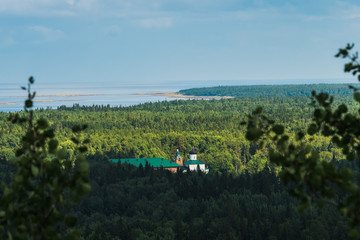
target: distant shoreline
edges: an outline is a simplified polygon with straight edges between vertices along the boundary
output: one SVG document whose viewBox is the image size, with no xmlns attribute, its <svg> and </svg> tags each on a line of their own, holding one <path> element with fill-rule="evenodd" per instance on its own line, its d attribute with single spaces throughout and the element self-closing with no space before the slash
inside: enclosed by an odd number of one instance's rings
<svg viewBox="0 0 360 240">
<path fill-rule="evenodd" d="M 105 94 L 54 94 L 52 95 L 36 95 L 36 97 L 76 97 L 81 96 L 79 97 L 94 96 L 101 96 Z"/>
<path fill-rule="evenodd" d="M 36 95 L 36 98 L 40 98 L 53 97 L 86 97 L 99 96 L 103 96 L 107 94 L 51 94 L 49 95 Z M 11 96 L 5 96 L 5 98 L 24 98 L 27 96 L 19 95 L 15 95 Z"/>
<path fill-rule="evenodd" d="M 0 102 L 0 105 L 16 105 L 16 103 L 10 102 Z"/>
<path fill-rule="evenodd" d="M 227 99 L 232 98 L 234 97 L 228 96 L 201 96 L 189 95 L 185 95 L 173 92 L 164 92 L 160 93 L 158 92 L 155 92 L 151 93 L 135 93 L 130 95 L 146 95 L 157 96 L 161 96 L 175 98 L 195 99 Z"/>
</svg>

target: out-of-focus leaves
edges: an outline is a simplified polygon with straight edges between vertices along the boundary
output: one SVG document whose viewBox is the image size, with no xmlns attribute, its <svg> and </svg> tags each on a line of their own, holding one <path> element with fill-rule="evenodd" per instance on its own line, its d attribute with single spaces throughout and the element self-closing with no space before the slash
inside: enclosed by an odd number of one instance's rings
<svg viewBox="0 0 360 240">
<path fill-rule="evenodd" d="M 72 198 L 78 200 L 90 191 L 90 186 L 88 183 L 88 165 L 81 154 L 87 150 L 85 144 L 90 142 L 83 143 L 80 133 L 87 127 L 81 126 L 75 130 L 78 136 L 74 137 L 76 145 L 82 144 L 77 151 L 79 164 L 79 168 L 73 168 L 74 161 L 69 159 L 65 149 L 57 150 L 59 144 L 55 137 L 54 130 L 49 128 L 49 124 L 46 119 L 41 118 L 36 121 L 34 119 L 34 112 L 28 109 L 33 106 L 33 99 L 36 95 L 35 92 L 31 92 L 31 85 L 35 81 L 33 77 L 30 77 L 28 87 L 23 89 L 28 91 L 28 98 L 25 102 L 25 108 L 26 116 L 20 116 L 18 113 L 10 115 L 8 120 L 15 124 L 19 124 L 26 127 L 27 131 L 22 138 L 21 143 L 21 148 L 16 151 L 16 158 L 11 161 L 17 166 L 17 172 L 14 176 L 11 185 L 1 185 L 3 194 L 0 200 L 1 217 L 0 235 L 0 239 L 79 239 L 81 233 L 73 228 L 76 224 L 76 218 L 72 216 L 64 214 L 64 209 L 69 209 L 71 202 L 69 199 L 64 197 L 64 193 L 70 194 Z"/>
<path fill-rule="evenodd" d="M 349 236 L 354 239 L 359 239 L 360 235 L 358 231 L 360 226 L 360 221 L 358 217 L 360 214 L 360 201 L 358 201 L 360 194 L 360 189 L 358 184 L 355 180 L 353 171 L 348 168 L 339 169 L 334 163 L 322 162 L 319 153 L 310 146 L 304 142 L 305 134 L 301 131 L 298 132 L 294 141 L 290 142 L 285 132 L 285 127 L 272 121 L 268 120 L 266 116 L 262 114 L 262 108 L 258 107 L 248 118 L 246 138 L 251 141 L 255 142 L 268 140 L 275 147 L 269 151 L 269 158 L 271 162 L 281 167 L 282 171 L 279 173 L 279 177 L 287 184 L 291 184 L 290 194 L 300 200 L 298 210 L 303 211 L 308 207 L 311 201 L 315 201 L 320 208 L 326 202 L 335 205 L 343 215 L 349 217 L 350 228 Z M 360 118 L 358 114 L 349 113 L 346 104 L 340 104 L 336 109 L 332 109 L 333 97 L 326 93 L 316 93 L 316 91 L 312 91 L 312 102 L 311 104 L 314 108 L 313 117 L 311 122 L 307 129 L 307 134 L 314 136 L 321 134 L 326 137 L 331 137 L 333 143 L 341 149 L 347 160 L 351 161 L 355 160 L 360 152 L 360 148 L 358 144 L 360 140 Z M 358 61 L 358 53 L 350 53 L 355 44 L 349 44 L 344 48 L 340 50 L 335 56 L 350 59 L 350 62 L 346 63 L 344 67 L 344 72 L 350 72 L 360 80 L 360 64 Z M 354 100 L 360 103 L 360 94 L 354 86 L 349 87 L 354 90 Z M 337 197 L 336 193 L 341 189 L 345 197 Z M 271 129 L 277 135 L 274 137 L 267 129 Z"/>
</svg>

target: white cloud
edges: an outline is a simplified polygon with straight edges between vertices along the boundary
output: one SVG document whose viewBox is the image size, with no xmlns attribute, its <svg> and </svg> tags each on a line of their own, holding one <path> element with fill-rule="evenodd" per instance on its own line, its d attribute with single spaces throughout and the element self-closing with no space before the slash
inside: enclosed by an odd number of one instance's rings
<svg viewBox="0 0 360 240">
<path fill-rule="evenodd" d="M 54 41 L 60 38 L 64 35 L 64 32 L 60 30 L 56 29 L 52 29 L 44 26 L 33 26 L 29 28 L 29 29 L 38 33 L 42 34 L 45 39 L 45 40 L 50 41 Z"/>
<path fill-rule="evenodd" d="M 360 13 L 356 14 L 352 14 L 347 16 L 348 19 L 359 19 L 360 17 Z"/>
<path fill-rule="evenodd" d="M 45 7 L 48 8 L 58 4 L 59 0 L 8 0 L 0 0 L 0 11 L 3 12 L 7 12 L 14 13 L 12 12 L 19 13 L 24 13 L 33 11 L 37 8 L 41 8 Z"/>
<path fill-rule="evenodd" d="M 97 0 L 0 0 L 0 13 L 3 12 L 7 13 L 20 15 L 41 16 L 63 16 L 74 15 L 82 11 L 88 11 L 94 9 L 97 5 Z"/>
<path fill-rule="evenodd" d="M 283 14 L 277 9 L 273 8 L 259 8 L 261 9 L 256 9 L 244 10 L 234 11 L 234 13 L 229 15 L 233 16 L 237 19 L 243 21 L 249 21 L 259 19 L 263 19 L 273 17 L 277 17 Z"/>
<path fill-rule="evenodd" d="M 242 21 L 249 21 L 260 18 L 277 17 L 280 15 L 287 15 L 291 16 L 302 14 L 307 20 L 314 21 L 318 21 L 330 14 L 337 15 L 328 10 L 334 8 L 338 12 L 344 11 L 341 17 L 351 19 L 360 19 L 359 6 L 347 4 L 342 1 L 333 2 L 324 7 L 327 11 L 318 14 L 311 11 L 312 16 L 308 16 L 306 8 L 299 8 L 293 4 L 271 4 L 264 0 L 158 0 L 0 0 L 0 14 L 4 13 L 20 15 L 41 16 L 52 16 L 95 15 L 99 17 L 110 17 L 127 18 L 132 20 L 137 19 L 137 24 L 145 28 L 164 28 L 173 26 L 173 19 L 182 19 L 186 20 L 189 16 L 195 16 L 195 18 L 205 18 L 208 16 L 225 18 L 234 17 Z"/>
<path fill-rule="evenodd" d="M 360 17 L 360 7 L 358 6 L 352 6 L 351 8 L 346 11 L 343 11 L 343 14 L 344 18 L 349 19 L 359 19 Z"/>
<path fill-rule="evenodd" d="M 88 11 L 96 9 L 96 8 L 98 4 L 97 0 L 70 0 L 74 6 L 78 9 L 82 10 L 86 10 Z"/>
<path fill-rule="evenodd" d="M 318 15 L 320 16 L 312 15 L 304 15 L 303 18 L 308 21 L 321 21 L 325 20 L 329 18 L 329 16 L 322 16 Z"/>
<path fill-rule="evenodd" d="M 356 19 L 360 18 L 360 13 L 359 15 L 360 10 L 360 6 L 358 3 L 357 5 L 348 3 L 338 2 L 336 6 L 337 8 L 333 11 L 340 17 L 346 19 Z"/>
<path fill-rule="evenodd" d="M 147 18 L 138 21 L 139 25 L 145 28 L 167 28 L 172 26 L 173 25 L 173 21 L 172 18 Z"/>
<path fill-rule="evenodd" d="M 144 18 L 152 15 L 155 13 L 186 11 L 192 11 L 217 10 L 223 6 L 236 2 L 238 0 L 0 0 L 0 12 L 4 12 L 12 14 L 44 16 L 63 15 L 64 11 L 66 13 L 79 14 L 84 12 L 89 13 L 94 13 L 105 16 L 113 15 L 118 16 L 133 16 L 142 14 Z"/>
</svg>

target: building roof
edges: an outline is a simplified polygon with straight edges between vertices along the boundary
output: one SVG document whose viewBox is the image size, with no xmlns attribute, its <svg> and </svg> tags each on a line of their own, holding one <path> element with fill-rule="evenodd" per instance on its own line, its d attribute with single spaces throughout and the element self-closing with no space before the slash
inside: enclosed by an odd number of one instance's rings
<svg viewBox="0 0 360 240">
<path fill-rule="evenodd" d="M 175 160 L 179 158 L 179 157 L 182 158 L 178 150 L 177 150 L 176 154 L 174 158 Z"/>
<path fill-rule="evenodd" d="M 137 167 L 139 167 L 141 163 L 144 168 L 146 163 L 147 162 L 148 162 L 150 166 L 155 167 L 153 168 L 158 168 L 162 167 L 167 168 L 173 168 L 182 167 L 182 166 L 176 163 L 163 158 L 131 158 L 127 159 L 120 159 L 121 164 L 127 163 L 130 164 L 134 165 Z M 117 163 L 119 162 L 119 159 L 109 159 L 110 162 Z"/>
<path fill-rule="evenodd" d="M 190 152 L 190 154 L 197 154 L 197 151 L 194 149 L 193 148 Z"/>
<path fill-rule="evenodd" d="M 204 164 L 206 164 L 202 162 L 197 160 L 191 160 L 186 162 L 185 161 L 184 165 L 189 165 L 194 164 L 192 165 L 197 165 L 200 164 L 198 165 Z"/>
</svg>

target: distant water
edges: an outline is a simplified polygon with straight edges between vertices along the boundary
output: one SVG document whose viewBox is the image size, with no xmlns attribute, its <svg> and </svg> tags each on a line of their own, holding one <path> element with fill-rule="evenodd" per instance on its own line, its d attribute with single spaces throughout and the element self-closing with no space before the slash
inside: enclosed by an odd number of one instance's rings
<svg viewBox="0 0 360 240">
<path fill-rule="evenodd" d="M 56 108 L 61 105 L 70 106 L 76 104 L 89 106 L 94 105 L 127 106 L 148 102 L 153 102 L 169 100 L 174 100 L 175 98 L 164 96 L 157 96 L 151 95 L 151 93 L 176 92 L 183 89 L 203 87 L 207 87 L 231 85 L 284 84 L 286 82 L 273 81 L 269 82 L 263 81 L 250 81 L 220 80 L 200 81 L 183 81 L 158 84 L 125 84 L 116 82 L 94 83 L 64 83 L 60 84 L 52 83 L 41 83 L 37 82 L 32 86 L 37 95 L 35 99 L 35 108 Z M 9 83 L 0 83 L 0 111 L 7 112 L 19 111 L 23 109 L 25 99 L 27 95 L 25 91 L 19 88 L 25 84 Z M 310 80 L 289 80 L 286 84 L 297 84 L 301 83 L 305 84 L 318 83 L 344 83 L 343 80 L 324 80 L 314 82 Z"/>
<path fill-rule="evenodd" d="M 210 83 L 195 84 L 189 83 L 181 84 L 162 84 L 150 85 L 142 84 L 126 85 L 110 83 L 91 83 L 81 84 L 77 83 L 71 84 L 39 84 L 37 83 L 32 86 L 32 90 L 37 92 L 34 105 L 35 108 L 56 108 L 61 105 L 70 106 L 76 104 L 89 106 L 94 105 L 127 106 L 148 102 L 153 102 L 177 99 L 172 97 L 162 96 L 156 96 L 150 95 L 151 93 L 176 92 L 185 88 L 214 86 Z M 21 84 L 5 83 L 0 83 L 0 111 L 10 112 L 23 110 L 24 102 L 27 95 L 26 91 L 20 89 Z"/>
</svg>

